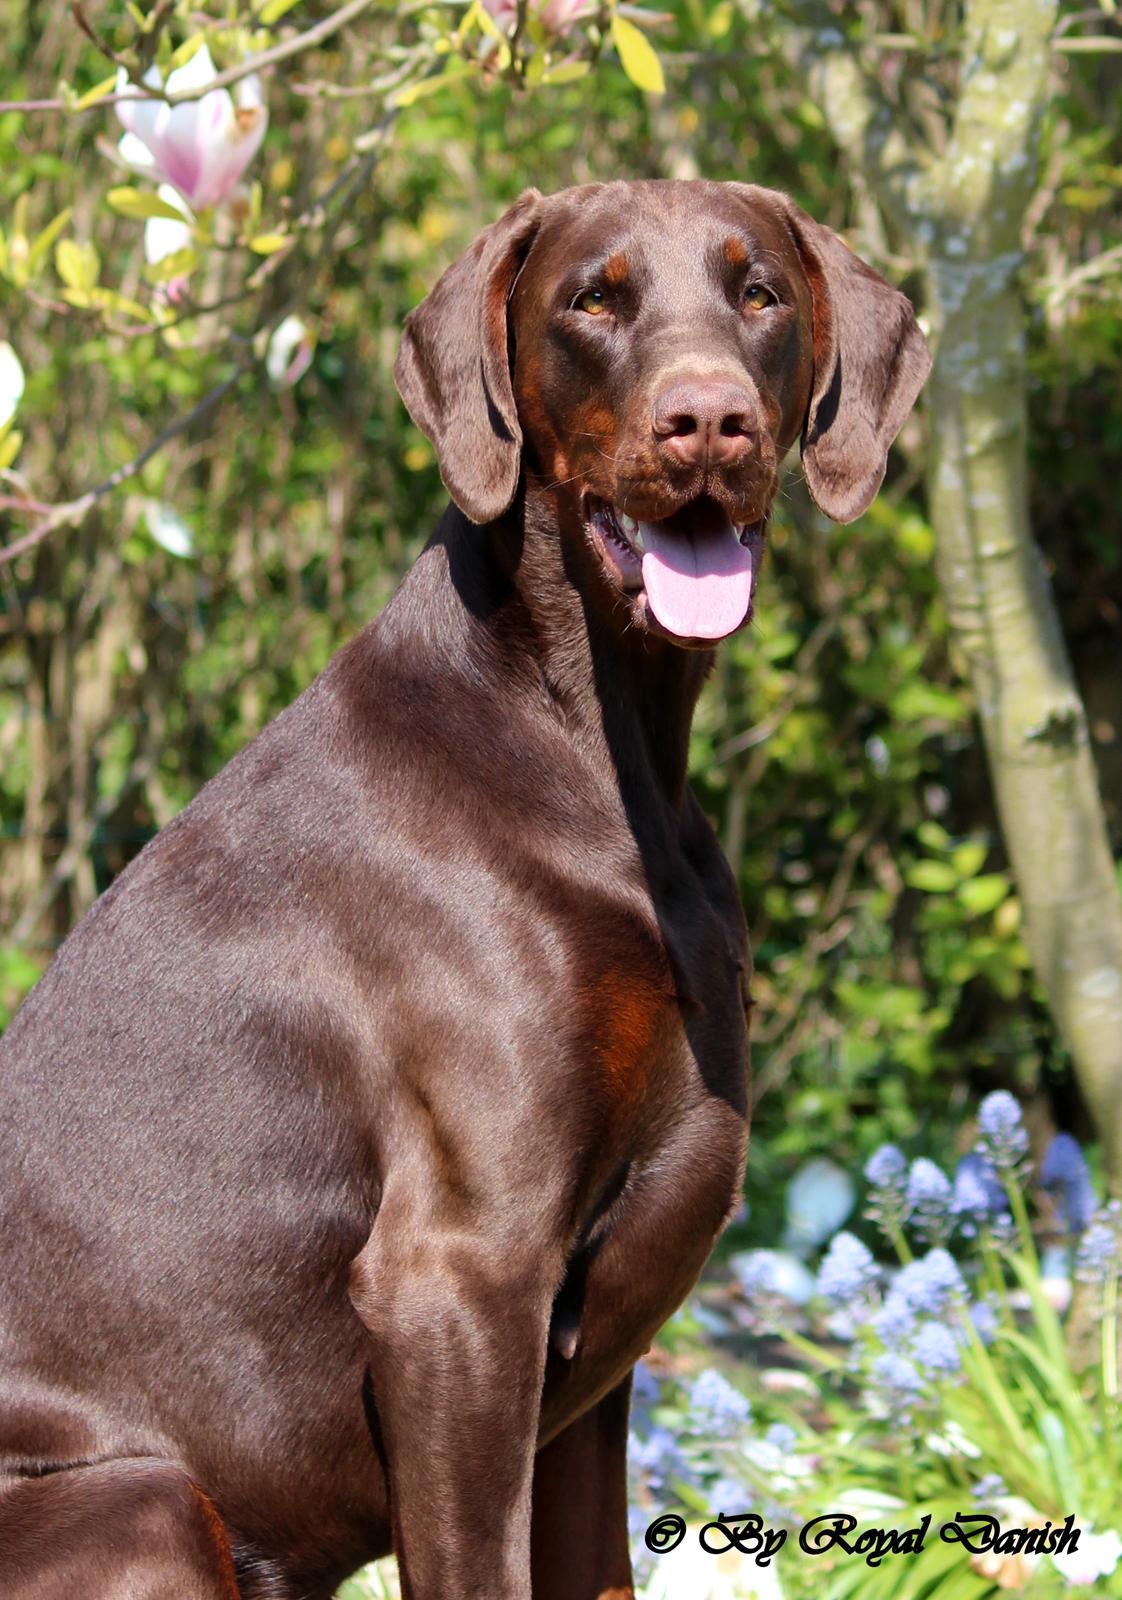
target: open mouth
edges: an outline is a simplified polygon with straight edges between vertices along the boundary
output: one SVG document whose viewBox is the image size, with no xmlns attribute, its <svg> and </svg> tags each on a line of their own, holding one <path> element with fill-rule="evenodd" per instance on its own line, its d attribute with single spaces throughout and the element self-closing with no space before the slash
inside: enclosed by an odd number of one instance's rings
<svg viewBox="0 0 1122 1600">
<path fill-rule="evenodd" d="M 717 640 L 738 629 L 749 615 L 763 547 L 763 521 L 736 524 L 714 500 L 702 495 L 660 521 L 639 521 L 607 502 L 590 496 L 586 501 L 587 524 L 606 567 L 621 589 L 635 600 L 644 597 L 647 611 L 665 632 L 679 639 Z"/>
</svg>

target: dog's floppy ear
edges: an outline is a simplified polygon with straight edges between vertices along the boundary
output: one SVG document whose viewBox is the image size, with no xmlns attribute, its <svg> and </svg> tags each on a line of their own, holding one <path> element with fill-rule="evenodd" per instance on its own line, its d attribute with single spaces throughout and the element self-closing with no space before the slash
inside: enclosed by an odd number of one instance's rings
<svg viewBox="0 0 1122 1600">
<path fill-rule="evenodd" d="M 435 446 L 443 481 L 456 504 L 474 523 L 485 524 L 500 516 L 512 502 L 519 480 L 522 437 L 512 389 L 507 331 L 507 304 L 518 273 L 538 226 L 542 196 L 528 189 L 442 276 L 425 300 L 408 317 L 394 372 L 397 386 L 410 415 Z"/>
<path fill-rule="evenodd" d="M 862 514 L 872 502 L 884 478 L 888 451 L 930 371 L 931 357 L 909 301 L 855 255 L 832 230 L 815 221 L 784 196 L 787 221 L 799 250 L 813 300 L 814 377 L 802 438 L 802 458 L 807 485 L 818 508 L 835 521 L 847 524 Z"/>
</svg>

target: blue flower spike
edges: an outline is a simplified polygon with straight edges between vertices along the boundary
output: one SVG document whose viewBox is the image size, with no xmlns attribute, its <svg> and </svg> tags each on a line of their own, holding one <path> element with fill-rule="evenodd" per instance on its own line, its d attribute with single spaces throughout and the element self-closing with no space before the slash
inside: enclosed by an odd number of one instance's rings
<svg viewBox="0 0 1122 1600">
<path fill-rule="evenodd" d="M 933 1245 L 944 1245 L 952 1232 L 951 1206 L 953 1195 L 952 1184 L 940 1167 L 927 1158 L 920 1158 L 913 1162 L 909 1173 L 906 1193 L 911 1225 L 926 1242 Z"/>
<path fill-rule="evenodd" d="M 820 1266 L 816 1285 L 818 1293 L 837 1306 L 849 1306 L 864 1299 L 877 1281 L 879 1271 L 869 1249 L 852 1234 L 842 1231 L 835 1236 Z"/>
<path fill-rule="evenodd" d="M 1000 1177 L 1019 1177 L 1029 1148 L 1029 1140 L 1019 1104 L 1011 1093 L 1002 1089 L 992 1092 L 984 1098 L 979 1109 L 979 1140 L 975 1150 L 988 1157 Z"/>
<path fill-rule="evenodd" d="M 1096 1209 L 1097 1201 L 1088 1166 L 1078 1142 L 1069 1134 L 1059 1131 L 1051 1140 L 1040 1167 L 1040 1183 L 1056 1194 L 1061 1218 L 1069 1234 L 1081 1234 L 1087 1228 Z"/>
</svg>

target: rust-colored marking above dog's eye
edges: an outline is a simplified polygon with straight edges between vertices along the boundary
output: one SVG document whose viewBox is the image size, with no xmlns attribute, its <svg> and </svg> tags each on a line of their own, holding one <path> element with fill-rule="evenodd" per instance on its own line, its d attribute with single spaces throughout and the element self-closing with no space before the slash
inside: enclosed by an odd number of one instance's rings
<svg viewBox="0 0 1122 1600">
<path fill-rule="evenodd" d="M 737 266 L 744 264 L 748 258 L 748 251 L 742 240 L 736 236 L 728 236 L 724 242 L 723 251 L 725 259 L 730 265 Z"/>
<path fill-rule="evenodd" d="M 626 281 L 629 269 L 627 258 L 623 252 L 616 251 L 608 260 L 603 269 L 603 278 L 609 285 L 618 286 Z"/>
</svg>

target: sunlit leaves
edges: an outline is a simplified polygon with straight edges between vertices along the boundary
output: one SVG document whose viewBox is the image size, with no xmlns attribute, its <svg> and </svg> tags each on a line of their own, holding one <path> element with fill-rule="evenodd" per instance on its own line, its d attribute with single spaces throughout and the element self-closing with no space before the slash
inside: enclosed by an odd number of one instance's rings
<svg viewBox="0 0 1122 1600">
<path fill-rule="evenodd" d="M 617 12 L 611 20 L 611 35 L 625 73 L 636 86 L 648 93 L 661 94 L 665 92 L 665 80 L 661 63 L 652 45 L 640 29 Z"/>
</svg>

